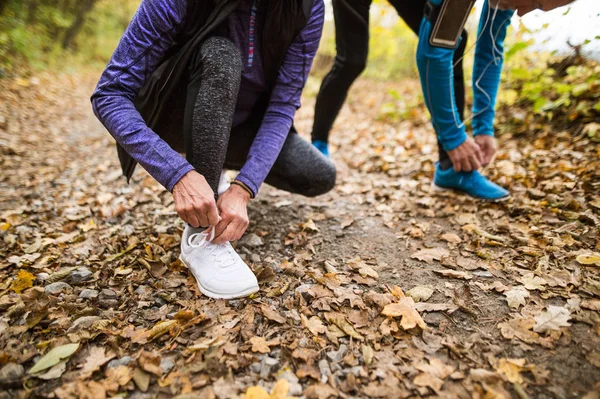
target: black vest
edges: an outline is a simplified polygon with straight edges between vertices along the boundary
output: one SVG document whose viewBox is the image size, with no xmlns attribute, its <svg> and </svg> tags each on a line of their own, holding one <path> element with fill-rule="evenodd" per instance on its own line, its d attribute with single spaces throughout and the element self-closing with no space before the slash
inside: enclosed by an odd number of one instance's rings
<svg viewBox="0 0 600 399">
<path fill-rule="evenodd" d="M 174 44 L 160 63 L 158 67 L 146 81 L 134 101 L 136 107 L 149 127 L 155 130 L 172 111 L 174 106 L 182 106 L 185 100 L 184 91 L 188 75 L 188 66 L 195 51 L 203 41 L 217 33 L 227 18 L 236 8 L 240 0 L 188 0 L 187 12 L 180 32 Z M 272 88 L 275 82 L 287 50 L 307 23 L 315 0 L 270 0 L 264 26 L 261 51 L 266 82 L 269 88 L 268 93 L 257 105 L 256 112 L 264 114 Z M 123 173 L 130 180 L 137 162 L 117 143 L 117 149 Z"/>
</svg>

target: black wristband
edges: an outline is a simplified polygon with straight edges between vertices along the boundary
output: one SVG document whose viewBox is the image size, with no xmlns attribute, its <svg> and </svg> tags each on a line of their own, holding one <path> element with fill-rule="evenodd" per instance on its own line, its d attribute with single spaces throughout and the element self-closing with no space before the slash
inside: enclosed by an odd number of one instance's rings
<svg viewBox="0 0 600 399">
<path fill-rule="evenodd" d="M 255 197 L 253 192 L 252 191 L 247 185 L 242 182 L 238 180 L 235 180 L 230 183 L 233 184 L 237 185 L 241 187 L 249 193 L 251 198 L 253 198 Z"/>
</svg>

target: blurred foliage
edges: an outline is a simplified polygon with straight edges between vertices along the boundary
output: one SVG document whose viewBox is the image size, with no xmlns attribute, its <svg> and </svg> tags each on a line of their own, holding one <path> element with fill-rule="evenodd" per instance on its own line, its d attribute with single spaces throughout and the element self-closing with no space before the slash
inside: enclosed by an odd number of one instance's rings
<svg viewBox="0 0 600 399">
<path fill-rule="evenodd" d="M 24 66 L 39 68 L 50 66 L 66 67 L 70 62 L 78 59 L 85 63 L 97 61 L 106 62 L 127 25 L 140 0 L 120 0 L 117 8 L 114 1 L 108 0 L 0 0 L 0 68 L 12 69 Z"/>
</svg>

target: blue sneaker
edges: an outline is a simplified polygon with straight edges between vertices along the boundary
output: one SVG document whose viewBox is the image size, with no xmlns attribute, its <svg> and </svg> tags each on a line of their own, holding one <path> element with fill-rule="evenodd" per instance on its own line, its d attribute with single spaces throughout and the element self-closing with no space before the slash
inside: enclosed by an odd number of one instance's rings
<svg viewBox="0 0 600 399">
<path fill-rule="evenodd" d="M 454 190 L 465 193 L 474 198 L 486 201 L 497 202 L 505 200 L 510 197 L 510 193 L 505 189 L 491 181 L 477 171 L 467 172 L 456 172 L 452 167 L 446 170 L 442 170 L 437 162 L 433 183 L 435 187 L 444 190 Z"/>
<path fill-rule="evenodd" d="M 329 158 L 330 156 L 328 147 L 328 143 L 324 141 L 318 140 L 316 140 L 312 142 L 313 146 L 317 148 L 322 154 Z"/>
</svg>

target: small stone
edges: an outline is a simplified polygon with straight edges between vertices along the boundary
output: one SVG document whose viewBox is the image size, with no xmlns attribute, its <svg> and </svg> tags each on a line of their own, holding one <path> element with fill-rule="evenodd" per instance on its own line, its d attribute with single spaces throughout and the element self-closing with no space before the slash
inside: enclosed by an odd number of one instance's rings
<svg viewBox="0 0 600 399">
<path fill-rule="evenodd" d="M 163 358 L 160 363 L 160 367 L 162 370 L 164 375 L 168 374 L 174 367 L 175 365 L 174 361 L 170 358 Z"/>
<path fill-rule="evenodd" d="M 261 261 L 260 255 L 252 253 L 250 256 L 250 258 L 251 262 L 256 263 L 260 263 Z"/>
<path fill-rule="evenodd" d="M 92 278 L 93 274 L 88 268 L 84 267 L 81 267 L 74 270 L 70 273 L 70 279 L 73 284 L 80 284 L 89 280 Z"/>
<path fill-rule="evenodd" d="M 9 363 L 0 369 L 0 385 L 11 385 L 11 384 L 19 381 L 24 375 L 25 371 L 23 366 L 19 364 L 13 363 Z"/>
<path fill-rule="evenodd" d="M 85 316 L 77 319 L 73 324 L 68 330 L 67 333 L 71 333 L 81 329 L 87 329 L 91 327 L 95 321 L 100 320 L 100 317 L 96 316 Z"/>
<path fill-rule="evenodd" d="M 284 379 L 288 381 L 289 385 L 289 390 L 288 395 L 293 396 L 302 396 L 303 389 L 300 383 L 298 377 L 289 369 L 279 375 L 277 379 Z"/>
<path fill-rule="evenodd" d="M 258 247 L 263 245 L 263 241 L 262 238 L 257 235 L 253 233 L 251 233 L 246 236 L 243 243 L 251 247 Z"/>
<path fill-rule="evenodd" d="M 99 297 L 99 305 L 105 308 L 110 308 L 114 307 L 118 305 L 117 295 L 116 292 L 110 289 L 104 289 L 100 292 Z"/>
<path fill-rule="evenodd" d="M 117 295 L 116 292 L 110 289 L 103 289 L 100 293 L 99 295 L 100 299 L 104 300 L 117 299 Z"/>
<path fill-rule="evenodd" d="M 119 359 L 114 359 L 110 361 L 107 365 L 107 368 L 115 368 L 121 366 L 127 366 L 134 360 L 129 356 L 125 356 Z"/>
<path fill-rule="evenodd" d="M 546 198 L 546 193 L 543 191 L 538 189 L 532 188 L 531 188 L 527 190 L 527 192 L 530 198 L 535 199 L 543 199 L 545 196 Z"/>
<path fill-rule="evenodd" d="M 68 284 L 64 282 L 56 282 L 51 284 L 50 284 L 45 287 L 45 292 L 49 294 L 56 295 L 57 295 L 63 292 L 63 291 L 72 290 L 72 287 Z"/>
<path fill-rule="evenodd" d="M 48 273 L 43 272 L 36 275 L 36 280 L 40 282 L 43 282 L 47 280 L 50 276 Z"/>
<path fill-rule="evenodd" d="M 148 295 L 152 291 L 151 288 L 145 285 L 142 285 L 138 286 L 134 292 L 135 292 L 135 294 L 142 296 Z"/>
<path fill-rule="evenodd" d="M 279 369 L 279 360 L 272 358 L 268 356 L 264 356 L 261 362 L 261 367 L 260 374 L 261 378 L 265 379 L 269 376 L 272 371 L 275 371 Z"/>
<path fill-rule="evenodd" d="M 338 351 L 333 351 L 327 352 L 327 357 L 331 359 L 332 362 L 337 363 L 341 362 L 343 359 L 347 349 L 347 345 L 341 344 Z"/>
<path fill-rule="evenodd" d="M 97 290 L 91 289 L 83 289 L 79 295 L 79 298 L 86 299 L 93 299 L 98 297 L 99 293 Z"/>
</svg>

